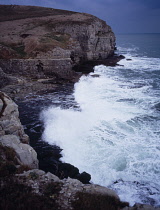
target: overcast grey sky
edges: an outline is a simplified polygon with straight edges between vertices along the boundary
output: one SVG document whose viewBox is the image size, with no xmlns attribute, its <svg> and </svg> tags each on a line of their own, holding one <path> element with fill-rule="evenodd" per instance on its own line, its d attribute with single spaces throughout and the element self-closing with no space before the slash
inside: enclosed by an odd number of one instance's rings
<svg viewBox="0 0 160 210">
<path fill-rule="evenodd" d="M 80 12 L 84 12 L 92 14 L 106 21 L 112 28 L 115 33 L 160 33 L 160 0 L 0 0 L 0 4 L 7 4 L 28 5 L 32 5 L 50 7 L 55 8 L 75 11 Z"/>
</svg>

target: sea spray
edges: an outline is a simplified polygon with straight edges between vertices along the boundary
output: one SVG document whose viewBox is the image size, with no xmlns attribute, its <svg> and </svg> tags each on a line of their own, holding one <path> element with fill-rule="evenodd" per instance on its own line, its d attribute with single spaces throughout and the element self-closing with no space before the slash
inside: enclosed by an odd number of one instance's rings
<svg viewBox="0 0 160 210">
<path fill-rule="evenodd" d="M 159 184 L 160 176 L 160 151 L 159 142 L 160 134 L 159 130 L 160 124 L 160 114 L 156 107 L 159 102 L 160 62 L 159 58 L 137 57 L 137 48 L 132 49 L 123 48 L 127 58 L 119 62 L 120 66 L 115 67 L 95 66 L 95 72 L 87 76 L 82 76 L 79 82 L 75 84 L 75 90 L 73 95 L 79 107 L 78 109 L 71 107 L 68 109 L 63 109 L 59 107 L 51 107 L 43 113 L 45 128 L 42 138 L 52 144 L 56 144 L 62 148 L 62 161 L 71 163 L 80 169 L 81 172 L 86 171 L 91 174 L 93 183 L 113 188 L 117 191 L 122 200 L 129 201 L 132 206 L 135 202 L 146 203 L 156 205 L 160 205 L 160 188 Z"/>
</svg>

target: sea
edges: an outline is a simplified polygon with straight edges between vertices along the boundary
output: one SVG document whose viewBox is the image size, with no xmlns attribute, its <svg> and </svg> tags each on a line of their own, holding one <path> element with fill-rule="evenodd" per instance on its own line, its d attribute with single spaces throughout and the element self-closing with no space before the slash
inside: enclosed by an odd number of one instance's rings
<svg viewBox="0 0 160 210">
<path fill-rule="evenodd" d="M 61 100 L 67 106 L 63 106 L 59 103 L 52 104 L 41 111 L 40 117 L 44 125 L 44 130 L 42 136 L 43 141 L 47 142 L 51 145 L 55 145 L 61 147 L 61 161 L 72 164 L 77 167 L 81 172 L 85 171 L 92 175 L 91 181 L 92 183 L 107 187 L 116 191 L 122 201 L 128 201 L 132 207 L 136 203 L 151 204 L 149 205 L 160 206 L 160 34 L 117 34 L 116 37 L 117 54 L 126 56 L 114 67 L 107 67 L 103 65 L 95 66 L 93 72 L 87 75 L 83 75 L 78 82 L 74 85 L 73 92 L 65 97 L 65 101 Z M 53 94 L 53 101 L 55 100 Z"/>
</svg>

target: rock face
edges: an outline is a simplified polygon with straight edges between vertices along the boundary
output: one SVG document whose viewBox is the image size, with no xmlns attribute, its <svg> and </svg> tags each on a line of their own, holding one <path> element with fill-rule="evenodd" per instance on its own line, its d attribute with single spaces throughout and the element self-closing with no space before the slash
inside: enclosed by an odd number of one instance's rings
<svg viewBox="0 0 160 210">
<path fill-rule="evenodd" d="M 17 175 L 18 178 L 20 183 L 26 184 L 34 190 L 34 192 L 40 195 L 44 193 L 43 190 L 45 185 L 48 184 L 50 185 L 50 197 L 55 198 L 55 195 L 53 189 L 51 193 L 52 186 L 51 188 L 52 184 L 55 190 L 57 184 L 58 187 L 59 185 L 59 191 L 56 195 L 56 203 L 58 204 L 59 208 L 60 209 L 65 210 L 69 210 L 90 209 L 95 210 L 100 209 L 104 210 L 109 209 L 121 209 L 119 208 L 127 205 L 127 203 L 125 203 L 121 202 L 117 194 L 112 190 L 96 185 L 85 185 L 80 182 L 80 181 L 73 179 L 70 178 L 62 180 L 50 173 L 44 173 L 44 172 L 40 170 L 35 169 L 22 173 L 24 174 Z M 95 206 L 94 200 L 97 196 L 98 199 L 96 201 L 96 205 L 101 208 L 94 207 L 93 209 L 93 202 Z M 101 199 L 103 199 L 104 198 L 103 202 Z"/>
<path fill-rule="evenodd" d="M 59 205 L 57 209 L 68 210 L 83 210 L 81 209 L 88 210 L 86 209 L 95 210 L 121 210 L 119 209 L 126 210 L 160 210 L 160 208 L 151 206 L 150 205 L 136 204 L 132 207 L 129 207 L 129 203 L 120 201 L 119 196 L 112 190 L 98 185 L 92 184 L 89 185 L 83 184 L 79 181 L 71 178 L 61 180 L 56 176 L 50 173 L 51 172 L 46 173 L 43 171 L 37 169 L 33 169 L 17 176 L 19 183 L 22 183 L 32 188 L 33 192 L 39 195 L 45 194 L 47 188 L 47 193 L 50 198 L 55 199 L 56 204 Z"/>
<path fill-rule="evenodd" d="M 51 78 L 58 77 L 63 79 L 67 79 L 69 80 L 73 78 L 76 74 L 75 72 L 71 70 L 72 68 L 71 62 L 69 58 L 65 58 L 67 59 L 0 59 L 0 65 L 4 72 L 6 77 L 9 75 L 19 76 L 23 76 L 27 78 L 37 79 L 46 78 Z M 13 82 L 9 82 L 12 84 L 13 84 Z"/>
<path fill-rule="evenodd" d="M 28 144 L 29 142 L 29 138 L 24 132 L 24 130 L 19 119 L 19 117 L 18 106 L 5 94 L 1 92 L 0 93 L 0 143 L 4 146 L 6 146 L 12 148 L 16 153 L 18 164 L 22 165 L 26 165 L 31 168 L 38 168 L 38 162 L 37 155 L 33 148 Z"/>
<path fill-rule="evenodd" d="M 114 53 L 115 43 L 115 37 L 110 27 L 105 22 L 94 16 L 87 14 L 47 8 L 26 6 L 0 5 L 0 31 L 4 31 L 0 36 L 0 66 L 6 74 L 22 75 L 35 78 L 37 75 L 42 78 L 47 77 L 51 77 L 55 74 L 65 78 L 71 77 L 75 74 L 72 70 L 72 67 L 85 61 L 90 60 L 105 59 Z"/>
</svg>

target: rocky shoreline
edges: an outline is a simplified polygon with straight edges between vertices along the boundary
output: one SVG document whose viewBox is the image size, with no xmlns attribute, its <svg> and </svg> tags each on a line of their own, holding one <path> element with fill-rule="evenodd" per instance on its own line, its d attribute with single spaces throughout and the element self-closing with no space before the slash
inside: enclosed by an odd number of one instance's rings
<svg viewBox="0 0 160 210">
<path fill-rule="evenodd" d="M 20 113 L 25 113 L 25 108 L 22 103 L 28 103 L 35 108 L 33 101 L 39 97 L 44 98 L 46 94 L 55 92 L 67 84 L 72 86 L 79 79 L 82 74 L 86 74 L 93 71 L 93 66 L 102 64 L 108 66 L 112 66 L 117 65 L 117 62 L 125 57 L 114 54 L 115 48 L 115 36 L 110 27 L 105 22 L 94 16 L 88 14 L 38 7 L 8 5 L 0 5 L 0 30 L 4 32 L 0 37 L 0 128 L 0 208 L 3 209 L 47 209 L 78 210 L 82 209 L 95 210 L 99 209 L 104 210 L 120 209 L 133 210 L 145 209 L 143 210 L 160 209 L 147 205 L 137 204 L 133 207 L 129 207 L 129 203 L 120 201 L 120 199 L 114 191 L 104 187 L 89 183 L 91 176 L 85 172 L 80 174 L 77 168 L 67 163 L 62 163 L 59 161 L 60 155 L 60 148 L 58 148 L 56 167 L 52 173 L 51 169 L 54 165 L 48 166 L 46 165 L 40 166 L 36 151 L 29 143 L 29 137 L 25 132 L 19 118 L 18 103 L 20 108 Z M 38 123 L 36 129 L 40 129 L 35 135 L 41 135 L 43 128 Z M 28 112 L 23 119 L 27 120 Z M 35 100 L 38 104 L 41 100 Z M 39 167 L 45 169 L 40 171 Z M 52 149 L 50 155 L 52 158 Z M 32 134 L 32 138 L 36 137 Z"/>
<path fill-rule="evenodd" d="M 44 78 L 40 79 L 34 78 L 28 78 L 24 76 L 8 74 L 4 72 L 4 71 L 0 66 L 0 77 L 1 79 L 0 90 L 6 93 L 13 99 L 18 102 L 31 94 L 34 94 L 39 95 L 49 91 L 53 91 L 60 87 L 64 84 L 73 84 L 78 81 L 82 74 L 87 74 L 94 71 L 93 69 L 95 65 L 100 65 L 113 66 L 118 65 L 117 62 L 118 62 L 122 59 L 124 59 L 124 56 L 115 54 L 104 60 L 100 60 L 88 61 L 82 63 L 74 67 L 73 70 L 72 76 L 69 78 L 64 78 L 60 76 L 56 75 L 49 78 Z"/>
<path fill-rule="evenodd" d="M 34 206 L 43 209 L 73 209 L 77 210 L 82 209 L 95 209 L 99 208 L 103 210 L 108 209 L 128 209 L 135 210 L 144 209 L 148 210 L 153 209 L 159 209 L 147 205 L 137 204 L 133 207 L 129 207 L 128 202 L 122 202 L 114 191 L 94 184 L 84 184 L 76 179 L 66 178 L 61 180 L 56 176 L 50 173 L 51 172 L 46 173 L 43 171 L 38 169 L 38 161 L 36 152 L 28 143 L 28 137 L 24 132 L 23 127 L 19 120 L 18 106 L 5 94 L 0 92 L 0 142 L 0 178 L 1 176 L 0 182 L 1 186 L 0 191 L 1 196 L 0 199 L 0 205 L 2 209 L 12 209 L 10 208 L 19 209 L 26 209 L 26 206 L 31 206 L 27 209 L 33 209 Z M 23 190 L 19 196 L 15 198 L 12 194 L 17 195 L 19 190 Z M 33 197 L 31 198 L 28 193 Z"/>
<path fill-rule="evenodd" d="M 16 101 L 23 99 L 26 96 L 31 93 L 38 93 L 55 90 L 60 85 L 67 83 L 75 83 L 83 73 L 88 73 L 92 71 L 94 66 L 99 64 L 110 65 L 115 65 L 122 57 L 114 54 L 115 48 L 115 36 L 110 26 L 107 25 L 106 22 L 92 15 L 84 13 L 80 13 L 56 9 L 30 6 L 6 5 L 0 5 L 0 30 L 4 32 L 0 37 L 0 77 L 1 81 L 0 85 L 0 89 Z"/>
</svg>

